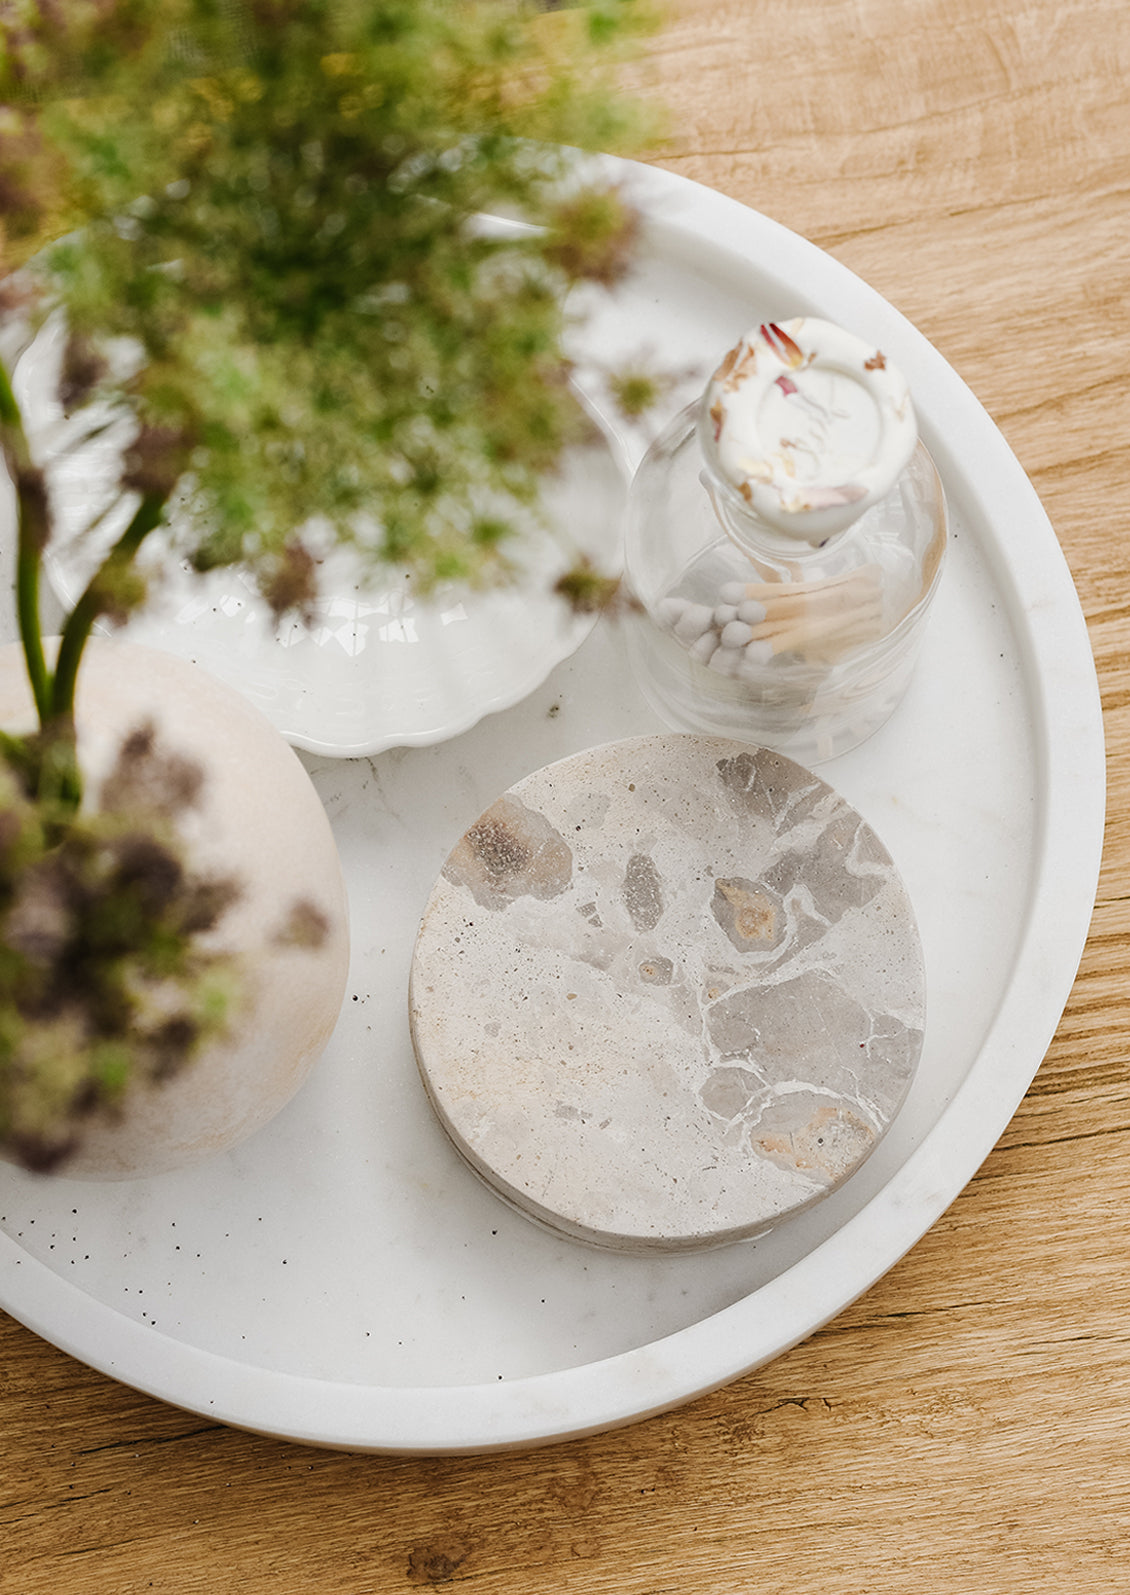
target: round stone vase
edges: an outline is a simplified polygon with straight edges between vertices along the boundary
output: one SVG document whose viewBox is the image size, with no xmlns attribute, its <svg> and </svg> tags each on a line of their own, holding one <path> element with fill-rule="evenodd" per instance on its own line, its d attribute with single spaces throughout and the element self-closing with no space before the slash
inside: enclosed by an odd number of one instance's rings
<svg viewBox="0 0 1130 1595">
<path fill-rule="evenodd" d="M 349 953 L 347 900 L 338 854 L 324 808 L 299 758 L 271 725 L 238 694 L 188 662 L 140 645 L 95 638 L 83 657 L 76 702 L 79 755 L 85 783 L 84 803 L 92 808 L 128 734 L 151 725 L 160 751 L 191 761 L 203 775 L 198 797 L 176 821 L 193 870 L 235 879 L 239 895 L 208 934 L 208 945 L 238 956 L 241 994 L 226 1038 L 208 1047 L 166 1082 L 128 1087 L 118 1112 L 76 1120 L 77 1147 L 57 1166 L 59 1174 L 92 1179 L 122 1179 L 156 1174 L 187 1166 L 233 1147 L 267 1123 L 296 1094 L 331 1036 L 343 1001 Z M 12 733 L 32 729 L 34 718 L 21 650 L 14 644 L 0 650 L 0 725 Z M 315 938 L 287 934 L 297 912 L 320 930 Z"/>
</svg>

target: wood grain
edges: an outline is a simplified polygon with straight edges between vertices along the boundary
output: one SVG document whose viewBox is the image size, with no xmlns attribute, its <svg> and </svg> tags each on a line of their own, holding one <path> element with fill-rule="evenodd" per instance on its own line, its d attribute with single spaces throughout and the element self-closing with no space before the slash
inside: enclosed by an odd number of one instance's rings
<svg viewBox="0 0 1130 1595">
<path fill-rule="evenodd" d="M 836 1322 L 769 1367 L 677 1413 L 591 1440 L 498 1459 L 362 1459 L 290 1446 L 203 1423 L 102 1378 L 0 1317 L 0 1591 L 5 1595 L 178 1595 L 229 1590 L 365 1595 L 463 1583 L 485 1595 L 735 1595 L 747 1591 L 831 1595 L 1064 1595 L 1123 1595 L 1130 1586 L 1130 1273 L 1126 1266 L 1130 1173 L 1130 976 L 1130 554 L 1127 348 L 1130 344 L 1130 8 L 1121 0 L 674 0 L 635 80 L 669 105 L 671 138 L 655 160 L 758 208 L 830 250 L 907 314 L 965 377 L 1004 432 L 1041 493 L 1071 564 L 1091 630 L 1107 717 L 1110 816 L 1098 908 L 1074 993 L 1041 1074 L 996 1149 L 959 1200 L 908 1257 Z"/>
</svg>

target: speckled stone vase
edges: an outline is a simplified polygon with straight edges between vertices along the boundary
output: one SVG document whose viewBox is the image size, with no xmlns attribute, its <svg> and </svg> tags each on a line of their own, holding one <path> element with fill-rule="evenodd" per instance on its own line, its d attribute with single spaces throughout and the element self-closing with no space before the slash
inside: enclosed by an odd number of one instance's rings
<svg viewBox="0 0 1130 1595">
<path fill-rule="evenodd" d="M 486 811 L 456 844 L 427 903 L 414 954 L 410 1000 L 414 1044 L 424 1082 L 442 1124 L 469 1165 L 518 1210 L 576 1239 L 628 1250 L 699 1248 L 749 1238 L 823 1197 L 859 1168 L 890 1124 L 907 1091 L 921 1052 L 925 1011 L 924 957 L 902 878 L 872 829 L 825 781 L 781 755 L 724 740 L 675 734 L 629 739 L 575 755 L 527 776 Z"/>
</svg>

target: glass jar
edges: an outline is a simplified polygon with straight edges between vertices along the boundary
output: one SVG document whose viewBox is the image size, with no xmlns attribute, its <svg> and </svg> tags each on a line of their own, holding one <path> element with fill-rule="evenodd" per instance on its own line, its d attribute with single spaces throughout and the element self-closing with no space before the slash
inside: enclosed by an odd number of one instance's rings
<svg viewBox="0 0 1130 1595">
<path fill-rule="evenodd" d="M 859 745 L 888 719 L 905 691 L 943 561 L 947 535 L 945 501 L 936 469 L 920 440 L 906 382 L 880 351 L 825 321 L 798 318 L 761 326 L 728 351 L 701 399 L 681 412 L 652 445 L 639 468 L 630 497 L 626 543 L 626 580 L 640 608 L 630 628 L 630 652 L 640 684 L 655 710 L 676 729 L 710 732 L 770 747 L 812 765 Z"/>
</svg>

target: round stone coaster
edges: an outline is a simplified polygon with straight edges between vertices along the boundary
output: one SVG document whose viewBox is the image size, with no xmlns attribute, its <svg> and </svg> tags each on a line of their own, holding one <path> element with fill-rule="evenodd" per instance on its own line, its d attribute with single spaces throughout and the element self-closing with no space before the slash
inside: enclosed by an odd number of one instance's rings
<svg viewBox="0 0 1130 1595">
<path fill-rule="evenodd" d="M 484 812 L 453 849 L 427 904 L 414 953 L 410 995 L 412 1033 L 421 1074 L 437 1113 L 457 1149 L 494 1190 L 527 1215 L 579 1240 L 629 1250 L 701 1248 L 747 1238 L 820 1199 L 850 1175 L 873 1150 L 904 1098 L 922 1048 L 925 994 L 922 951 L 912 909 L 896 867 L 871 828 L 825 781 L 781 755 L 719 739 L 672 734 L 636 738 L 584 751 L 527 776 Z"/>
</svg>

